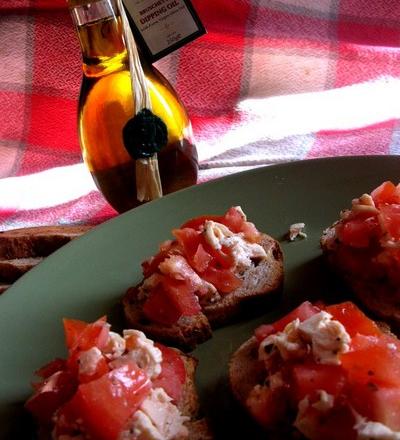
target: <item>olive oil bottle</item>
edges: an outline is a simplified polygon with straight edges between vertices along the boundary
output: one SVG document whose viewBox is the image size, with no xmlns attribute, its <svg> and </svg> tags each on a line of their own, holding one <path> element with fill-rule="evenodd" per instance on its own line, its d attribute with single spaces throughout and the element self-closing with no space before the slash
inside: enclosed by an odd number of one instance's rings
<svg viewBox="0 0 400 440">
<path fill-rule="evenodd" d="M 83 77 L 79 99 L 78 120 L 78 132 L 83 158 L 97 186 L 109 203 L 120 213 L 143 203 L 137 199 L 135 168 L 135 162 L 124 146 L 122 133 L 125 125 L 135 112 L 132 90 L 128 54 L 122 30 L 122 22 L 114 0 L 67 0 L 76 27 L 82 51 L 83 69 Z M 168 130 L 168 143 L 158 154 L 158 163 L 163 195 L 196 183 L 198 171 L 197 151 L 194 144 L 191 126 L 186 110 L 173 88 L 157 69 L 140 58 L 142 65 L 154 114 L 162 119 Z"/>
</svg>

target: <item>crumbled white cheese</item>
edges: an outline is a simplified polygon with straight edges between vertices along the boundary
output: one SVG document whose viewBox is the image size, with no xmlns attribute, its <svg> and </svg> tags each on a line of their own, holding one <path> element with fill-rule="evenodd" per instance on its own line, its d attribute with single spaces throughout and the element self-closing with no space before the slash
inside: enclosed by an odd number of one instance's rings
<svg viewBox="0 0 400 440">
<path fill-rule="evenodd" d="M 396 344 L 392 343 L 388 343 L 387 346 L 391 351 L 396 351 L 397 349 L 397 348 Z"/>
<path fill-rule="evenodd" d="M 242 233 L 235 234 L 226 226 L 220 223 L 209 220 L 206 220 L 204 226 L 204 233 L 205 239 L 210 246 L 219 251 L 223 246 L 229 248 L 234 261 L 235 269 L 236 271 L 240 272 L 245 270 L 252 266 L 252 259 L 263 259 L 267 258 L 267 254 L 262 246 L 256 243 L 250 243 L 245 240 Z"/>
<path fill-rule="evenodd" d="M 307 238 L 307 234 L 303 231 L 305 227 L 305 223 L 301 222 L 302 223 L 295 223 L 289 226 L 289 232 L 288 236 L 290 241 L 294 241 L 297 237 L 303 238 Z"/>
<path fill-rule="evenodd" d="M 184 424 L 189 418 L 181 415 L 180 411 L 175 405 L 171 403 L 171 399 L 162 388 L 156 388 L 151 391 L 149 395 L 144 401 L 129 421 L 127 428 L 120 435 L 118 440 L 161 440 L 188 439 L 188 431 Z"/>
<path fill-rule="evenodd" d="M 333 408 L 334 402 L 334 396 L 333 396 L 329 394 L 324 390 L 319 390 L 317 391 L 319 399 L 319 400 L 311 404 L 311 406 L 321 412 L 325 412 Z"/>
<path fill-rule="evenodd" d="M 121 356 L 122 356 L 125 351 L 126 345 L 125 339 L 122 337 L 117 333 L 110 331 L 109 334 L 109 338 L 107 342 L 106 347 L 102 350 L 105 356 L 109 359 L 115 359 Z"/>
<path fill-rule="evenodd" d="M 88 350 L 82 351 L 79 355 L 79 361 L 78 359 L 79 367 L 79 374 L 87 375 L 91 375 L 95 373 L 99 362 L 103 357 L 102 353 L 97 347 L 93 347 Z"/>
<path fill-rule="evenodd" d="M 127 346 L 127 353 L 120 358 L 112 362 L 123 362 L 124 359 L 131 359 L 142 369 L 146 372 L 151 379 L 157 377 L 161 371 L 162 353 L 158 348 L 154 346 L 154 342 L 146 337 L 143 332 L 136 330 L 129 329 L 122 332 Z"/>
<path fill-rule="evenodd" d="M 307 438 L 318 438 L 318 426 L 316 424 L 314 419 L 310 419 L 307 415 L 308 409 L 311 407 L 317 410 L 322 413 L 326 412 L 333 408 L 334 404 L 334 396 L 330 395 L 323 390 L 318 390 L 318 400 L 312 403 L 311 403 L 309 395 L 305 396 L 298 404 L 298 412 L 295 421 L 293 425 Z"/>
<path fill-rule="evenodd" d="M 324 311 L 322 311 L 301 322 L 297 318 L 287 325 L 283 331 L 270 335 L 260 344 L 259 353 L 260 360 L 266 360 L 267 354 L 266 347 L 273 345 L 277 348 L 281 356 L 284 360 L 301 358 L 311 351 L 316 362 L 323 364 L 340 364 L 340 354 L 349 351 L 349 344 L 351 339 L 344 327 L 339 321 L 332 319 L 332 315 Z"/>
<path fill-rule="evenodd" d="M 390 428 L 383 424 L 378 422 L 368 421 L 360 415 L 356 415 L 357 421 L 353 428 L 357 431 L 357 440 L 400 440 L 400 432 L 392 431 Z"/>
</svg>

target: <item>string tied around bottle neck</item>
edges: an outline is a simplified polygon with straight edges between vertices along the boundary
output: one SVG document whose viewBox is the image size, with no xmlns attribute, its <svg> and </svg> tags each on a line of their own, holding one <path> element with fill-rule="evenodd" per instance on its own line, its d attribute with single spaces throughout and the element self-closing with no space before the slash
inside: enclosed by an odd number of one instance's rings
<svg viewBox="0 0 400 440">
<path fill-rule="evenodd" d="M 134 115 L 124 126 L 122 135 L 125 147 L 129 153 L 135 160 L 135 169 L 137 198 L 139 202 L 146 202 L 163 196 L 157 153 L 167 144 L 168 134 L 166 125 L 161 118 L 153 114 L 148 84 L 141 62 L 139 54 L 125 10 L 122 0 L 116 0 L 118 9 L 121 19 L 123 34 L 128 54 L 132 92 L 134 99 Z"/>
</svg>

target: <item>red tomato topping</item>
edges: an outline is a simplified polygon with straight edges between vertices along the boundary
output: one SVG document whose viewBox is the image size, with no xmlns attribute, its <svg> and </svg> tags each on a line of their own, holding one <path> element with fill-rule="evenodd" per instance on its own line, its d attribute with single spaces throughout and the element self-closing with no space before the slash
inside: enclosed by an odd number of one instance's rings
<svg viewBox="0 0 400 440">
<path fill-rule="evenodd" d="M 344 325 L 348 334 L 352 337 L 358 334 L 376 336 L 381 334 L 381 331 L 374 321 L 370 320 L 353 302 L 345 302 L 340 304 L 332 305 L 325 307 L 325 310 L 333 316 L 333 319 L 337 320 Z"/>
<path fill-rule="evenodd" d="M 52 417 L 55 411 L 72 397 L 76 390 L 78 385 L 75 377 L 70 373 L 66 371 L 57 371 L 45 380 L 32 396 L 25 404 L 25 408 L 32 413 L 35 418 L 42 424 L 47 425 L 51 423 Z"/>
<path fill-rule="evenodd" d="M 173 402 L 177 404 L 181 398 L 183 390 L 183 385 L 186 380 L 186 371 L 183 358 L 173 349 L 157 343 L 154 345 L 162 351 L 162 363 L 161 365 L 162 369 L 160 374 L 157 378 L 153 379 L 153 384 L 155 388 L 159 387 L 163 388 L 168 395 L 173 399 Z"/>
<path fill-rule="evenodd" d="M 231 270 L 227 269 L 217 269 L 213 267 L 209 267 L 206 271 L 202 273 L 202 278 L 215 286 L 217 290 L 221 293 L 227 293 L 231 292 L 237 288 L 241 286 L 242 282 Z"/>
<path fill-rule="evenodd" d="M 40 368 L 39 370 L 35 371 L 35 375 L 40 377 L 44 379 L 46 379 L 55 373 L 59 371 L 67 369 L 66 368 L 66 361 L 63 359 L 57 358 Z"/>
<path fill-rule="evenodd" d="M 385 205 L 380 207 L 380 216 L 381 224 L 385 232 L 387 232 L 392 239 L 399 240 L 400 238 L 400 204 L 393 204 L 391 205 Z"/>
<path fill-rule="evenodd" d="M 379 207 L 384 204 L 391 204 L 396 203 L 396 204 L 400 203 L 400 198 L 399 187 L 396 187 L 391 181 L 386 181 L 379 186 L 371 192 L 371 196 L 376 206 Z"/>
<path fill-rule="evenodd" d="M 109 328 L 106 322 L 106 317 L 102 317 L 93 323 L 89 324 L 75 319 L 64 319 L 63 321 L 67 348 L 72 352 L 78 350 L 78 351 L 87 350 L 93 347 L 96 347 L 100 349 L 104 348 L 109 338 Z"/>
<path fill-rule="evenodd" d="M 308 395 L 312 396 L 317 390 L 325 390 L 327 393 L 336 397 L 341 393 L 346 383 L 346 374 L 340 366 L 336 365 L 331 365 L 317 364 L 313 362 L 309 362 L 304 364 L 295 364 L 291 372 L 292 376 L 293 393 L 296 402 L 298 402 Z"/>
<path fill-rule="evenodd" d="M 309 318 L 315 314 L 321 311 L 318 307 L 314 306 L 311 302 L 305 301 L 292 311 L 284 317 L 277 321 L 273 325 L 276 332 L 283 331 L 287 324 L 288 324 L 298 318 L 301 322 Z"/>
<path fill-rule="evenodd" d="M 82 421 L 83 430 L 89 437 L 98 440 L 114 440 L 118 438 L 128 419 L 139 407 L 148 394 L 151 388 L 151 383 L 145 373 L 132 362 L 109 372 L 98 379 L 79 386 L 75 396 L 60 410 L 66 419 L 72 422 L 78 419 Z"/>
<path fill-rule="evenodd" d="M 343 223 L 339 223 L 336 230 L 339 238 L 344 244 L 357 248 L 365 248 L 369 246 L 372 238 L 377 236 L 380 232 L 378 221 L 376 217 L 369 217 L 366 219 L 357 217 Z"/>
<path fill-rule="evenodd" d="M 201 308 L 192 286 L 189 280 L 176 280 L 165 276 L 161 276 L 161 282 L 151 290 L 151 292 L 143 307 L 144 314 L 152 321 L 167 325 L 173 325 L 182 316 L 191 316 L 200 312 Z"/>
</svg>

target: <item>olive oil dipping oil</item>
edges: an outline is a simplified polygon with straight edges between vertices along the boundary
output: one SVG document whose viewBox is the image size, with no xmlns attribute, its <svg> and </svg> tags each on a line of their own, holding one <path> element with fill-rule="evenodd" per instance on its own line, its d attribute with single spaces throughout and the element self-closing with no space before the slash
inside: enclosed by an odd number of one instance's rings
<svg viewBox="0 0 400 440">
<path fill-rule="evenodd" d="M 89 169 L 97 186 L 111 205 L 120 213 L 141 204 L 137 199 L 136 189 L 135 161 L 126 150 L 123 142 L 122 131 L 126 123 L 135 113 L 131 84 L 128 55 L 123 36 L 121 21 L 112 0 L 102 0 L 93 2 L 70 0 L 69 4 L 81 44 L 83 64 L 83 77 L 78 108 L 78 133 L 84 161 Z M 172 87 L 159 71 L 141 59 L 149 90 L 153 113 L 160 117 L 168 128 L 168 143 L 158 154 L 159 167 L 163 193 L 166 194 L 196 183 L 198 170 L 197 153 L 193 140 L 191 125 L 185 109 Z"/>
</svg>

